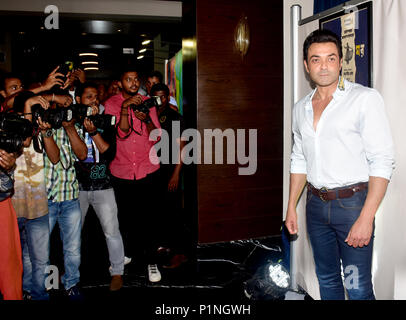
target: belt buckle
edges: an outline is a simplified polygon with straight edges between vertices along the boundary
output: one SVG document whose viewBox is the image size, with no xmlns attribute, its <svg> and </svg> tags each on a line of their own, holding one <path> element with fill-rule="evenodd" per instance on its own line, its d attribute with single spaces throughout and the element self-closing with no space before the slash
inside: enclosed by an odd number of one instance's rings
<svg viewBox="0 0 406 320">
<path fill-rule="evenodd" d="M 324 202 L 326 202 L 329 200 L 325 198 L 326 194 L 327 194 L 328 190 L 326 187 L 322 187 L 324 188 L 319 189 L 318 195 L 320 199 Z"/>
</svg>

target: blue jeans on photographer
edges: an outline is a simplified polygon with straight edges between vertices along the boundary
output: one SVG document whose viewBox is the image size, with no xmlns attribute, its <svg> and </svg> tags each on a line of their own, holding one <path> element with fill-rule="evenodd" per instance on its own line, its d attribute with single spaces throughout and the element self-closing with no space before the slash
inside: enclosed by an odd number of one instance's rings
<svg viewBox="0 0 406 320">
<path fill-rule="evenodd" d="M 348 245 L 345 241 L 351 228 L 359 216 L 365 201 L 368 189 L 356 192 L 351 197 L 327 201 L 323 201 L 308 188 L 306 210 L 307 228 L 313 252 L 316 268 L 316 272 L 319 283 L 321 299 L 326 300 L 345 300 L 345 289 L 350 300 L 375 300 L 372 283 L 372 278 L 371 269 L 372 265 L 373 233 L 370 242 L 367 246 L 355 248 Z M 344 282 L 343 284 L 342 271 L 344 271 Z"/>
<path fill-rule="evenodd" d="M 20 234 L 21 245 L 23 257 L 23 290 L 29 293 L 33 300 L 48 300 L 49 296 L 45 287 L 46 271 L 49 261 L 49 244 L 50 240 L 49 223 L 49 214 L 34 219 L 18 218 L 18 223 Z"/>
<path fill-rule="evenodd" d="M 64 264 L 65 272 L 61 279 L 63 286 L 64 284 L 65 291 L 75 286 L 80 280 L 80 274 L 79 269 L 81 261 L 81 217 L 82 217 L 78 198 L 73 200 L 68 200 L 60 202 L 53 202 L 48 199 L 50 234 L 58 221 L 60 232 L 60 236 L 62 241 L 63 247 Z"/>
<path fill-rule="evenodd" d="M 92 206 L 98 218 L 106 239 L 110 263 L 111 267 L 110 271 L 111 275 L 123 275 L 124 271 L 124 247 L 122 237 L 119 229 L 119 225 L 117 213 L 117 207 L 113 189 L 109 189 L 90 191 L 80 191 L 79 194 L 80 206 L 82 213 L 82 227 L 84 224 L 85 218 L 90 205 Z"/>
</svg>

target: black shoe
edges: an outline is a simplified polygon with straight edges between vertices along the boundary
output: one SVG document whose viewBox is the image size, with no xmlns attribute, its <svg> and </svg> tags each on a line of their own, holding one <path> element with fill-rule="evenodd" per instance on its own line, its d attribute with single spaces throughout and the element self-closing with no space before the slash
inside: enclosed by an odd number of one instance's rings
<svg viewBox="0 0 406 320">
<path fill-rule="evenodd" d="M 29 292 L 25 291 L 23 291 L 23 300 L 32 300 L 32 297 Z"/>
<path fill-rule="evenodd" d="M 70 288 L 71 289 L 66 290 L 66 293 L 69 299 L 69 300 L 74 301 L 83 301 L 84 298 L 82 294 L 79 289 L 78 285 L 76 285 Z"/>
</svg>

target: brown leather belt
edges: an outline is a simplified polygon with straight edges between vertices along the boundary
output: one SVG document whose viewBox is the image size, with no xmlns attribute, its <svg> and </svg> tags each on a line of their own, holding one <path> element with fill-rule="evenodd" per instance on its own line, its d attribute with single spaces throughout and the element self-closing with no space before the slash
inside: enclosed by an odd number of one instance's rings
<svg viewBox="0 0 406 320">
<path fill-rule="evenodd" d="M 329 190 L 325 188 L 317 189 L 309 183 L 308 184 L 308 188 L 312 193 L 313 194 L 319 197 L 324 202 L 343 198 L 347 198 L 351 197 L 357 192 L 367 189 L 368 185 L 368 182 L 365 182 L 341 188 L 337 188 Z"/>
</svg>

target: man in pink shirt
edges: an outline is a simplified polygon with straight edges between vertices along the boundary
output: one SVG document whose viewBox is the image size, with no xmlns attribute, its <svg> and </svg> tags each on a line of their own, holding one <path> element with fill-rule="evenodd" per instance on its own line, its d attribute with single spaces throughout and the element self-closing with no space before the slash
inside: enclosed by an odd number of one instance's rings
<svg viewBox="0 0 406 320">
<path fill-rule="evenodd" d="M 119 84 L 122 92 L 113 96 L 105 102 L 105 113 L 116 116 L 117 132 L 117 148 L 116 155 L 110 165 L 113 186 L 117 203 L 120 228 L 123 237 L 126 256 L 135 256 L 137 263 L 148 265 L 148 273 L 150 281 L 155 282 L 160 281 L 161 276 L 157 267 L 155 254 L 157 237 L 153 232 L 157 230 L 154 226 L 155 211 L 158 207 L 154 205 L 160 184 L 159 160 L 154 145 L 158 141 L 149 141 L 149 133 L 156 128 L 160 129 L 160 125 L 155 107 L 150 108 L 148 114 L 134 110 L 149 98 L 139 94 L 140 81 L 138 73 L 134 68 L 128 67 L 122 74 Z"/>
</svg>

